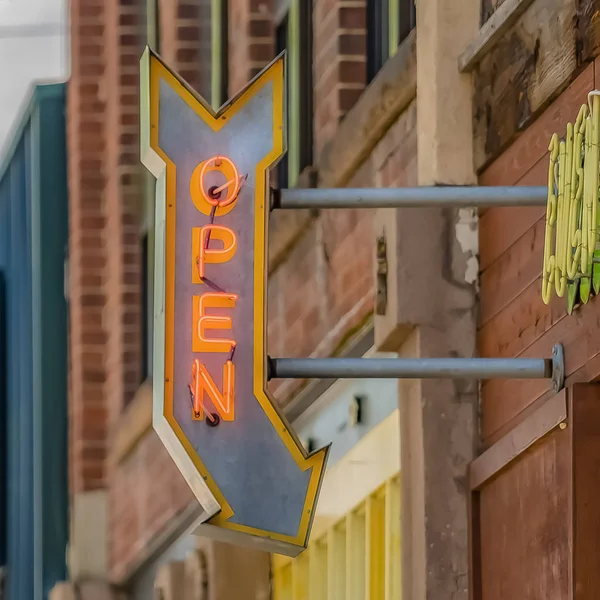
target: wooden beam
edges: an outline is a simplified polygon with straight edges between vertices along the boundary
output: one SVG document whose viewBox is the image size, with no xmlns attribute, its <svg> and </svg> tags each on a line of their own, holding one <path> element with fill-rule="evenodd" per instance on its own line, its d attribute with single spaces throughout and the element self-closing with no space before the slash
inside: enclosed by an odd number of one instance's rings
<svg viewBox="0 0 600 600">
<path fill-rule="evenodd" d="M 497 42 L 512 26 L 524 12 L 533 2 L 533 0 L 505 0 L 481 28 L 477 37 L 468 45 L 463 53 L 459 56 L 458 65 L 459 71 L 463 73 L 471 72 L 475 67 Z"/>
<path fill-rule="evenodd" d="M 566 389 L 551 398 L 532 414 L 472 462 L 470 468 L 470 490 L 479 490 L 486 482 L 497 474 L 526 450 L 567 419 L 567 406 Z"/>
<path fill-rule="evenodd" d="M 577 32 L 573 25 L 577 14 L 574 0 L 536 0 L 508 29 L 499 36 L 473 70 L 474 106 L 474 160 L 476 169 L 480 171 L 497 158 L 519 133 L 525 129 L 571 81 L 580 66 L 577 55 Z"/>
<path fill-rule="evenodd" d="M 122 463 L 131 453 L 137 445 L 152 429 L 152 384 L 150 380 L 146 380 L 139 388 L 117 424 L 112 438 L 107 462 L 113 467 Z"/>
<path fill-rule="evenodd" d="M 593 60 L 600 52 L 600 23 L 598 16 L 600 9 L 600 0 L 577 0 L 576 28 L 578 56 L 579 65 Z"/>
</svg>

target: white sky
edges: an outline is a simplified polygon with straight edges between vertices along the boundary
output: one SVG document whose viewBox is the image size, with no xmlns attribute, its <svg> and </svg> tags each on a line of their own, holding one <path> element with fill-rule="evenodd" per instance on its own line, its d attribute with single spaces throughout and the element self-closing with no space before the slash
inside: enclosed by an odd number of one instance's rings
<svg viewBox="0 0 600 600">
<path fill-rule="evenodd" d="M 0 0 L 0 149 L 6 144 L 8 134 L 28 95 L 30 87 L 34 81 L 64 81 L 67 75 L 68 63 L 68 50 L 66 8 L 66 0 Z"/>
</svg>

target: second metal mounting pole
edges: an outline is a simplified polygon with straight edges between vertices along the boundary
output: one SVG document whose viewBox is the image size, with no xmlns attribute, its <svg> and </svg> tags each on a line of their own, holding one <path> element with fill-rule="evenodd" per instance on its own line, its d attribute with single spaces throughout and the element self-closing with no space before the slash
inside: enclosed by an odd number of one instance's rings
<svg viewBox="0 0 600 600">
<path fill-rule="evenodd" d="M 520 358 L 418 358 L 414 359 L 390 358 L 268 358 L 268 379 L 350 379 L 373 378 L 414 379 L 499 379 L 552 379 L 555 391 L 559 391 L 564 385 L 564 357 L 562 345 L 555 345 L 551 359 Z"/>
</svg>

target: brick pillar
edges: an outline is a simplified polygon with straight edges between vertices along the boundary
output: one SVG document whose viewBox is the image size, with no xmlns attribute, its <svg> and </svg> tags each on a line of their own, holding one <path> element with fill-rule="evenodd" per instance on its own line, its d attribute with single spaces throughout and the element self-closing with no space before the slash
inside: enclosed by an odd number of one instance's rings
<svg viewBox="0 0 600 600">
<path fill-rule="evenodd" d="M 275 48 L 273 14 L 273 0 L 229 0 L 229 96 L 232 97 L 236 94 L 275 57 Z"/>
<path fill-rule="evenodd" d="M 105 173 L 105 128 L 106 106 L 104 94 L 104 64 L 103 60 L 105 7 L 104 0 L 73 0 L 71 4 L 71 29 L 72 67 L 68 90 L 68 152 L 70 231 L 70 347 L 71 369 L 70 412 L 70 490 L 76 493 L 104 487 L 104 469 L 106 433 L 106 408 L 104 400 L 104 386 L 106 379 L 104 344 L 106 338 L 102 314 L 106 299 L 103 287 L 103 270 L 107 261 L 103 242 Z"/>
<path fill-rule="evenodd" d="M 313 16 L 314 45 L 315 127 L 315 148 L 318 157 L 328 141 L 332 139 L 341 120 L 357 101 L 366 85 L 366 2 L 362 0 L 315 0 Z"/>
<path fill-rule="evenodd" d="M 105 353 L 106 332 L 103 315 L 106 298 L 104 287 L 106 256 L 103 234 L 105 224 L 106 118 L 105 70 L 104 59 L 106 13 L 104 0 L 73 0 L 70 5 L 72 69 L 68 88 L 67 123 L 68 143 L 70 255 L 69 291 L 70 329 L 70 369 L 69 428 L 71 519 L 69 568 L 73 576 L 101 577 L 106 562 L 102 544 L 93 546 L 94 528 L 86 528 L 87 517 L 94 516 L 94 522 L 101 530 L 105 517 L 104 493 L 107 428 L 107 407 L 105 401 L 105 387 L 107 376 Z"/>
<path fill-rule="evenodd" d="M 106 158 L 107 192 L 105 205 L 107 262 L 105 272 L 106 304 L 103 316 L 107 334 L 107 398 L 111 424 L 117 421 L 125 405 L 133 396 L 141 382 L 141 313 L 140 276 L 141 268 L 140 221 L 143 205 L 143 187 L 142 168 L 139 162 L 139 60 L 144 47 L 146 26 L 143 2 L 132 3 L 128 0 L 105 0 L 107 19 L 105 43 L 107 115 Z"/>
</svg>

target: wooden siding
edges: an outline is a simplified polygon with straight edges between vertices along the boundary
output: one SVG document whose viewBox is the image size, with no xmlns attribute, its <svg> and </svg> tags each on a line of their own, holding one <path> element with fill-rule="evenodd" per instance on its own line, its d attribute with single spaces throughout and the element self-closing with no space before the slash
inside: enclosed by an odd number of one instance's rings
<svg viewBox="0 0 600 600">
<path fill-rule="evenodd" d="M 566 316 L 566 298 L 554 298 L 548 307 L 541 300 L 541 277 L 544 238 L 545 208 L 504 208 L 487 210 L 480 218 L 481 303 L 478 339 L 480 355 L 490 357 L 549 357 L 554 343 L 561 342 L 565 346 L 567 378 L 571 381 L 594 381 L 600 374 L 600 335 L 595 334 L 600 324 L 600 298 L 592 299 L 588 305 L 576 309 L 572 316 Z M 595 88 L 595 66 L 591 63 L 571 85 L 480 177 L 480 185 L 545 185 L 547 180 L 547 147 L 552 134 L 564 132 L 568 121 L 574 121 L 580 106 L 586 101 L 588 92 Z M 519 421 L 522 412 L 549 392 L 549 383 L 544 380 L 519 381 L 515 380 L 495 380 L 485 382 L 482 388 L 482 432 L 484 444 L 488 445 Z"/>
<path fill-rule="evenodd" d="M 481 546 L 481 569 L 485 600 L 525 599 L 566 599 L 568 592 L 568 540 L 569 526 L 568 477 L 569 437 L 566 432 L 557 429 L 521 457 L 508 469 L 487 485 L 480 494 Z"/>
<path fill-rule="evenodd" d="M 596 600 L 600 583 L 600 572 L 597 567 L 600 544 L 600 506 L 597 499 L 600 486 L 597 476 L 600 460 L 600 385 L 575 384 L 567 390 L 544 401 L 541 406 L 473 462 L 470 471 L 470 512 L 471 600 L 502 600 L 512 598 L 523 600 Z"/>
</svg>

